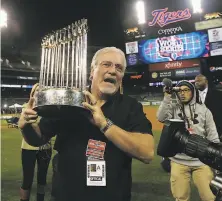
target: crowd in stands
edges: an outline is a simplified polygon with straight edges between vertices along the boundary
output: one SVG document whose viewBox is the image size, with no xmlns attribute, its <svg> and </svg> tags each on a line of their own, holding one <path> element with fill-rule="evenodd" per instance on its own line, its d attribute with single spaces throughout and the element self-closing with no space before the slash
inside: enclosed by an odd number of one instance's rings
<svg viewBox="0 0 222 201">
<path fill-rule="evenodd" d="M 162 100 L 163 96 L 163 94 L 159 93 L 155 93 L 149 92 L 145 94 L 135 95 L 129 95 L 134 98 L 135 98 L 140 102 L 152 101 L 155 100 L 155 101 L 158 100 L 158 101 L 161 100 Z"/>
</svg>

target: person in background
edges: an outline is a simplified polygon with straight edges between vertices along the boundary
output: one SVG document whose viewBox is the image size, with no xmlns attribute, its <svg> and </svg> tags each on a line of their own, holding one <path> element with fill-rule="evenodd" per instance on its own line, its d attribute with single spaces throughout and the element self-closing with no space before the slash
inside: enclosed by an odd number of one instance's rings
<svg viewBox="0 0 222 201">
<path fill-rule="evenodd" d="M 221 142 L 222 140 L 222 92 L 219 91 L 211 88 L 209 88 L 207 79 L 204 75 L 200 74 L 195 77 L 195 85 L 199 92 L 200 97 L 201 101 L 203 102 L 212 113 L 217 129 Z"/>
<path fill-rule="evenodd" d="M 20 190 L 20 201 L 29 201 L 30 199 L 30 194 L 33 182 L 35 166 L 37 160 L 37 190 L 36 201 L 44 201 L 45 191 L 47 173 L 52 153 L 51 145 L 49 141 L 45 144 L 39 147 L 30 146 L 25 140 L 23 137 L 21 148 L 22 148 L 21 155 L 23 173 L 22 184 Z M 38 89 L 39 86 L 37 82 L 33 87 L 30 94 L 30 98 L 34 97 L 35 93 L 39 90 Z M 23 111 L 25 107 L 26 109 L 26 104 L 23 105 Z"/>
<path fill-rule="evenodd" d="M 187 81 L 182 81 L 178 83 L 177 87 L 180 87 L 180 91 L 178 92 L 178 96 L 177 103 L 172 103 L 172 97 L 171 93 L 164 88 L 164 98 L 159 107 L 157 113 L 157 118 L 160 122 L 164 123 L 171 119 L 180 119 L 184 120 L 187 128 L 191 135 L 199 135 L 209 140 L 217 143 L 219 140 L 217 130 L 214 122 L 213 117 L 209 109 L 203 104 L 199 100 L 198 93 L 196 90 L 194 85 Z M 213 177 L 213 173 L 210 167 L 204 164 L 197 158 L 193 158 L 183 153 L 178 153 L 174 157 L 170 157 L 171 163 L 171 175 L 170 179 L 171 187 L 172 194 L 176 201 L 190 201 L 190 183 L 192 178 L 198 190 L 200 197 L 202 201 L 214 201 L 215 197 L 212 192 L 209 185 Z"/>
<path fill-rule="evenodd" d="M 53 158 L 52 161 L 52 184 L 51 193 L 51 197 L 50 201 L 56 201 L 59 195 L 58 196 L 59 190 L 59 184 L 60 176 L 58 168 L 58 163 L 59 153 L 58 153 L 60 149 L 61 143 L 60 139 L 59 141 L 59 136 L 57 136 L 55 140 L 54 146 L 53 148 L 56 152 L 56 153 Z"/>
<path fill-rule="evenodd" d="M 52 182 L 51 197 L 50 201 L 56 201 L 57 196 L 58 198 L 59 186 L 59 178 L 58 163 L 58 153 L 56 153 L 53 158 L 52 161 Z"/>
</svg>

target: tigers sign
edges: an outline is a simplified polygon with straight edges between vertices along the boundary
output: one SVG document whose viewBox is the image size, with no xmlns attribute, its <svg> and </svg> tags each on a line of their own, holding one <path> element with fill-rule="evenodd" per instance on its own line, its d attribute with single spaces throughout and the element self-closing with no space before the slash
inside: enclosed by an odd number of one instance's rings
<svg viewBox="0 0 222 201">
<path fill-rule="evenodd" d="M 177 22 L 186 20 L 191 18 L 191 13 L 189 9 L 190 8 L 183 9 L 185 10 L 181 10 L 170 12 L 169 13 L 168 8 L 163 8 L 165 9 L 159 9 L 152 11 L 153 20 L 147 24 L 150 26 L 159 25 L 161 27 L 163 27 L 170 24 Z"/>
</svg>

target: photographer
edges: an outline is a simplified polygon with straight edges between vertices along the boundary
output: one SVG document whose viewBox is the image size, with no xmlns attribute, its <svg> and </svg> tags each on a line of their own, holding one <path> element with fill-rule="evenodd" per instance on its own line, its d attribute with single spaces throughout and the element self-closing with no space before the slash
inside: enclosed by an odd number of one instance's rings
<svg viewBox="0 0 222 201">
<path fill-rule="evenodd" d="M 186 81 L 182 81 L 176 86 L 180 89 L 178 92 L 177 103 L 174 104 L 172 103 L 171 90 L 168 90 L 165 86 L 164 91 L 165 92 L 164 99 L 159 108 L 157 113 L 157 117 L 160 122 L 164 122 L 170 119 L 181 119 L 185 121 L 187 129 L 188 129 L 191 135 L 196 134 L 208 139 L 209 140 L 215 142 L 219 142 L 218 134 L 216 128 L 212 115 L 210 111 L 205 105 L 200 103 L 199 100 L 198 94 L 195 89 L 194 85 Z M 213 173 L 210 167 L 204 164 L 197 158 L 193 158 L 188 156 L 184 154 L 177 154 L 169 159 L 171 159 L 171 190 L 174 197 L 177 201 L 190 201 L 190 182 L 192 177 L 195 184 L 198 190 L 200 196 L 203 201 L 214 201 L 215 197 L 210 189 L 209 185 L 213 177 Z"/>
</svg>

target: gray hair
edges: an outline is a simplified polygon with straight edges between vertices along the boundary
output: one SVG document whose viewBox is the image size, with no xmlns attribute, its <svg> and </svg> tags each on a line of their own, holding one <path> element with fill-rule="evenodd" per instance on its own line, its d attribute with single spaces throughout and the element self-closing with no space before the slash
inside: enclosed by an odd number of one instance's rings
<svg viewBox="0 0 222 201">
<path fill-rule="evenodd" d="M 91 69 L 94 69 L 92 68 L 96 67 L 98 58 L 99 55 L 109 52 L 114 52 L 118 53 L 122 55 L 124 59 L 124 63 L 123 66 L 125 71 L 126 65 L 126 60 L 124 52 L 120 49 L 115 47 L 106 47 L 104 48 L 103 48 L 97 51 L 94 55 L 92 59 L 91 65 Z"/>
</svg>

